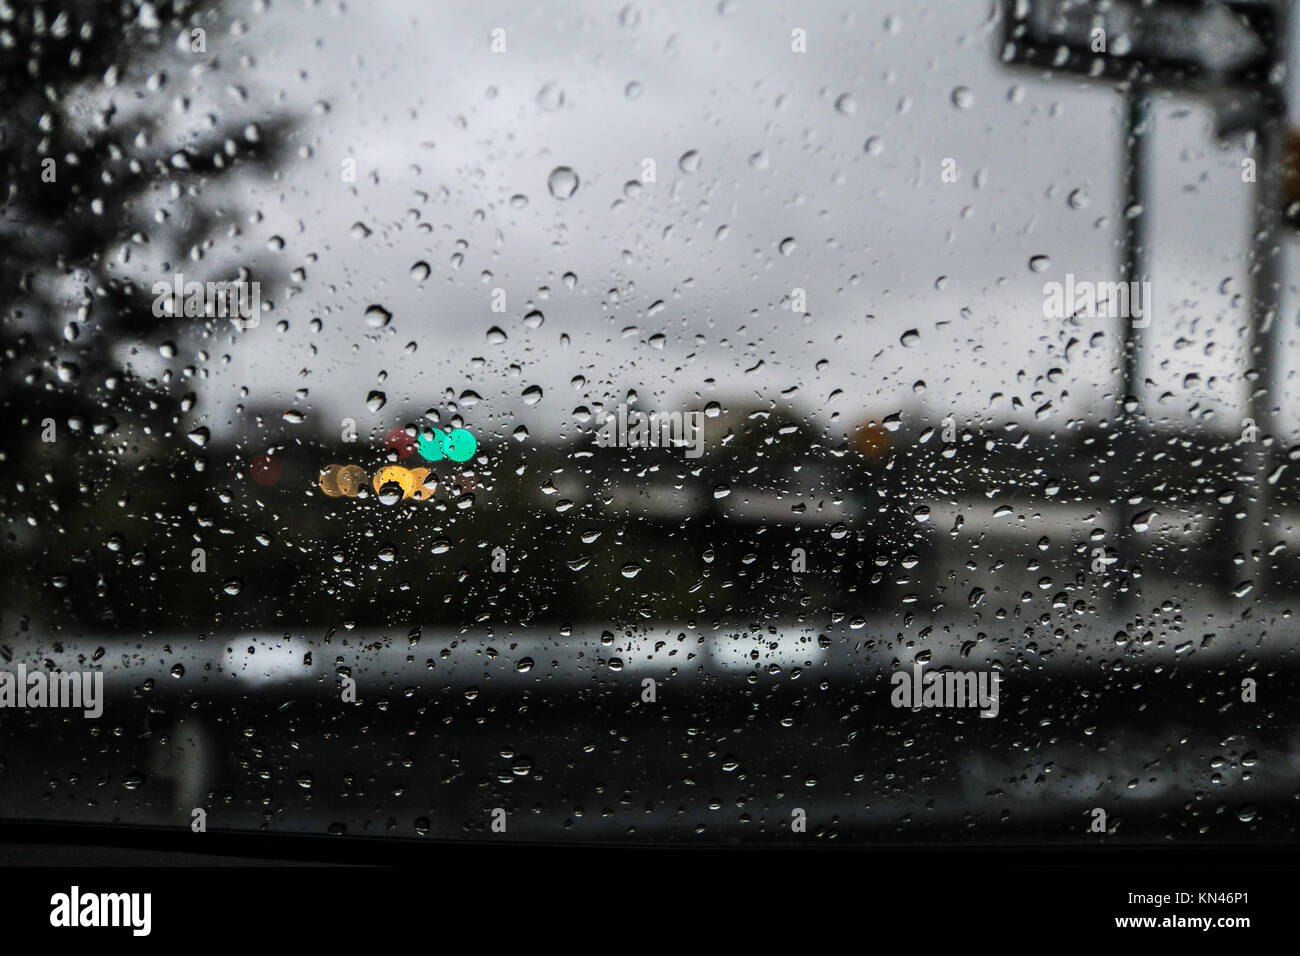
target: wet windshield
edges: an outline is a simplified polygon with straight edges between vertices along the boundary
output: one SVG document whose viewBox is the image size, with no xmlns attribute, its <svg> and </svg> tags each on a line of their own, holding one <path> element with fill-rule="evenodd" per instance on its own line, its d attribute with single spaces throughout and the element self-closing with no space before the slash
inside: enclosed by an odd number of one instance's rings
<svg viewBox="0 0 1300 956">
<path fill-rule="evenodd" d="M 445 839 L 685 843 L 1096 841 L 1258 843 L 1295 838 L 1300 736 L 1293 609 L 1300 594 L 1294 233 L 1297 187 L 1287 127 L 1289 25 L 1266 5 L 1236 3 L 1178 26 L 1124 5 L 1081 19 L 1066 2 L 761 2 L 434 6 L 417 0 L 0 3 L 0 408 L 0 498 L 6 571 L 0 614 L 0 815 L 7 819 Z"/>
</svg>

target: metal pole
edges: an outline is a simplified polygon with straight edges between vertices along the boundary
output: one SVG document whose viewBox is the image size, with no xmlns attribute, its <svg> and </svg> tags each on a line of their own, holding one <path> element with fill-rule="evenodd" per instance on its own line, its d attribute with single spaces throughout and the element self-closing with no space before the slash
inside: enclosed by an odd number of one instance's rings
<svg viewBox="0 0 1300 956">
<path fill-rule="evenodd" d="M 1282 277 L 1281 215 L 1282 211 L 1281 172 L 1285 135 L 1282 123 L 1271 119 L 1259 125 L 1256 141 L 1256 180 L 1251 221 L 1252 228 L 1248 286 L 1250 295 L 1249 348 L 1245 364 L 1253 371 L 1247 378 L 1247 420 L 1241 423 L 1242 455 L 1242 498 L 1236 511 L 1245 515 L 1239 526 L 1237 548 L 1245 563 L 1240 572 L 1241 580 L 1253 579 L 1256 598 L 1269 587 L 1269 551 L 1277 532 L 1266 530 L 1270 520 L 1270 485 L 1267 479 L 1272 469 L 1280 391 L 1281 319 L 1278 311 Z"/>
<path fill-rule="evenodd" d="M 1130 605 L 1136 597 L 1136 584 L 1130 573 L 1139 553 L 1131 526 L 1132 509 L 1127 500 L 1135 493 L 1133 487 L 1135 464 L 1141 452 L 1138 417 L 1141 407 L 1141 334 L 1131 314 L 1123 317 L 1121 352 L 1122 375 L 1117 438 L 1115 444 L 1117 457 L 1117 479 L 1114 486 L 1118 580 L 1114 595 L 1117 606 Z M 1123 190 L 1121 216 L 1121 280 L 1127 283 L 1146 281 L 1149 277 L 1146 185 L 1151 127 L 1151 93 L 1144 84 L 1134 80 L 1124 92 Z M 1151 303 L 1145 302 L 1144 316 L 1151 316 Z"/>
<path fill-rule="evenodd" d="M 1283 346 L 1280 300 L 1284 280 L 1283 233 L 1283 162 L 1287 145 L 1286 125 L 1289 120 L 1289 95 L 1279 87 L 1263 91 L 1267 105 L 1255 133 L 1255 182 L 1252 199 L 1248 288 L 1250 302 L 1248 351 L 1244 363 L 1250 371 L 1246 381 L 1247 420 L 1241 423 L 1240 436 L 1242 450 L 1238 498 L 1233 514 L 1242 516 L 1237 529 L 1236 549 L 1244 565 L 1234 573 L 1230 586 L 1240 581 L 1253 580 L 1253 595 L 1258 599 L 1271 590 L 1271 549 L 1278 537 L 1275 524 L 1271 523 L 1271 486 L 1267 480 L 1276 460 L 1278 412 L 1282 396 L 1281 361 Z M 1291 43 L 1291 3 L 1273 2 L 1278 63 L 1289 68 Z"/>
</svg>

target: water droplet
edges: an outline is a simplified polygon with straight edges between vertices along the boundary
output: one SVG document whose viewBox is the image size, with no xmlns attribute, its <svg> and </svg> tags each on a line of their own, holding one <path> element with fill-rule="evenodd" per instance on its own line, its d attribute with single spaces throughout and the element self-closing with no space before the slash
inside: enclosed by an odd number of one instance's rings
<svg viewBox="0 0 1300 956">
<path fill-rule="evenodd" d="M 367 326 L 372 329 L 379 329 L 388 325 L 392 318 L 392 313 L 383 307 L 377 304 L 372 304 L 365 310 L 364 317 Z"/>
<path fill-rule="evenodd" d="M 553 82 L 547 82 L 542 86 L 537 95 L 537 103 L 541 109 L 549 112 L 559 110 L 565 103 L 565 94 L 563 89 Z"/>
<path fill-rule="evenodd" d="M 574 194 L 579 184 L 578 176 L 571 167 L 561 166 L 552 170 L 548 178 L 548 190 L 553 197 L 559 200 L 566 200 Z"/>
</svg>

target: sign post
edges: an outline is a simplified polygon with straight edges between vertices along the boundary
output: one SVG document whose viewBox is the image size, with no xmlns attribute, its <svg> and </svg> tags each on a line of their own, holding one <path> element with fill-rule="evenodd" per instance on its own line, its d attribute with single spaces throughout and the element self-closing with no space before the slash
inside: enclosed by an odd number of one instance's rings
<svg viewBox="0 0 1300 956">
<path fill-rule="evenodd" d="M 1249 564 L 1252 548 L 1261 546 L 1268 505 L 1268 452 L 1262 441 L 1273 436 L 1278 381 L 1278 299 L 1282 282 L 1278 230 L 1282 216 L 1280 124 L 1286 114 L 1286 97 L 1279 84 L 1285 72 L 1287 23 L 1285 0 L 1154 0 L 1003 0 L 1002 62 L 1042 73 L 1062 73 L 1114 84 L 1125 96 L 1120 257 L 1121 278 L 1127 283 L 1149 277 L 1148 203 L 1145 195 L 1153 91 L 1160 88 L 1210 99 L 1216 109 L 1220 137 L 1246 132 L 1255 135 L 1257 175 L 1252 205 L 1250 342 L 1247 409 L 1259 437 L 1245 452 L 1245 478 L 1237 506 L 1246 510 L 1238 526 L 1238 546 Z M 1117 564 L 1122 578 L 1128 577 L 1137 553 L 1128 500 L 1134 494 L 1132 468 L 1140 452 L 1137 414 L 1141 396 L 1141 338 L 1132 316 L 1127 316 L 1121 331 L 1120 423 L 1116 443 L 1118 475 L 1115 487 Z M 1260 563 L 1253 575 L 1262 589 L 1268 548 L 1261 547 Z M 1118 602 L 1127 603 L 1135 590 L 1131 579 L 1115 593 Z"/>
</svg>

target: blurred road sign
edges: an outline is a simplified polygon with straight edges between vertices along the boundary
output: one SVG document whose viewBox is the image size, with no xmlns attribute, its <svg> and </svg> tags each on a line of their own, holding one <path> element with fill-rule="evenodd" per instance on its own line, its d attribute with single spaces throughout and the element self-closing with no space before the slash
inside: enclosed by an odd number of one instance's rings
<svg viewBox="0 0 1300 956">
<path fill-rule="evenodd" d="M 1211 89 L 1240 88 L 1265 91 L 1274 85 L 1273 69 L 1279 58 L 1279 19 L 1272 3 L 1242 0 L 1162 0 L 1149 4 L 1135 0 L 1003 0 L 1003 62 L 1045 70 L 1055 70 L 1101 80 L 1133 80 L 1155 85 Z"/>
<path fill-rule="evenodd" d="M 1278 348 L 1276 338 L 1281 259 L 1275 236 L 1284 215 L 1283 191 L 1300 196 L 1300 177 L 1287 170 L 1286 152 L 1280 136 L 1287 112 L 1286 79 L 1290 0 L 1002 0 L 1003 31 L 1000 58 L 1004 64 L 1110 82 L 1125 95 L 1122 179 L 1121 280 L 1136 281 L 1146 278 L 1149 249 L 1145 195 L 1148 170 L 1149 108 L 1153 88 L 1163 87 L 1208 98 L 1215 109 L 1219 137 L 1248 131 L 1255 132 L 1256 176 L 1242 181 L 1254 183 L 1251 243 L 1251 351 L 1260 386 L 1253 388 L 1247 401 L 1251 417 L 1265 434 L 1271 434 Z M 1249 553 L 1261 536 L 1267 496 L 1263 443 L 1259 443 L 1242 498 L 1250 502 L 1252 514 L 1240 526 L 1243 553 Z M 1122 324 L 1122 396 L 1139 394 L 1141 337 L 1131 317 Z M 1121 496 L 1116 515 L 1122 572 L 1137 551 Z M 1136 456 L 1134 419 L 1126 404 L 1121 428 L 1120 469 Z"/>
</svg>

